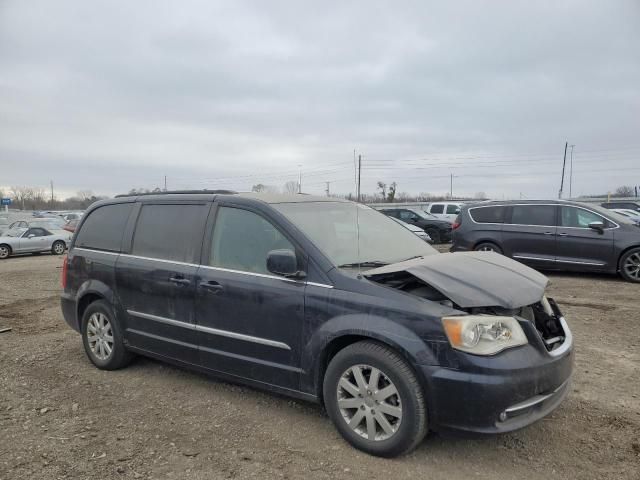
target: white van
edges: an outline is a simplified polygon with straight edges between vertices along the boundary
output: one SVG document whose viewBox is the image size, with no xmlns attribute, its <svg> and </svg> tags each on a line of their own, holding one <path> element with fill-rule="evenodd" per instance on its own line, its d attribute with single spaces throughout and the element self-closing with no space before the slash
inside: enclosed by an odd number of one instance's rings
<svg viewBox="0 0 640 480">
<path fill-rule="evenodd" d="M 453 223 L 460 212 L 463 203 L 451 202 L 435 202 L 427 205 L 424 210 L 438 218 L 449 221 L 449 222 Z"/>
</svg>

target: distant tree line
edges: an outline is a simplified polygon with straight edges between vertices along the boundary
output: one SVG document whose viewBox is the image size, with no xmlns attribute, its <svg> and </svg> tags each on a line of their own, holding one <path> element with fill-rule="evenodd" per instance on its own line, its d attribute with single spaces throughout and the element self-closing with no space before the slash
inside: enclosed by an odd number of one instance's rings
<svg viewBox="0 0 640 480">
<path fill-rule="evenodd" d="M 50 194 L 46 189 L 38 187 L 12 186 L 7 193 L 0 190 L 0 197 L 4 198 L 7 197 L 12 199 L 12 204 L 10 208 L 28 210 L 85 210 L 91 203 L 108 197 L 94 195 L 92 191 L 88 190 L 79 191 L 73 196 L 63 200 L 55 198 L 52 199 Z"/>
</svg>

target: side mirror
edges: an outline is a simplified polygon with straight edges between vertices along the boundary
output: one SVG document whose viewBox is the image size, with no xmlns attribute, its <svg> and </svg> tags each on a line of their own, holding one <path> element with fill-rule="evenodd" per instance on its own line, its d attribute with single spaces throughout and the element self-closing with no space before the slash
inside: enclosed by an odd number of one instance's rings
<svg viewBox="0 0 640 480">
<path fill-rule="evenodd" d="M 277 250 L 273 250 L 268 253 L 267 260 L 267 270 L 271 273 L 288 277 L 303 277 L 305 276 L 304 272 L 298 270 L 296 254 L 292 250 L 286 249 L 281 249 Z"/>
<path fill-rule="evenodd" d="M 589 223 L 588 227 L 599 232 L 599 233 L 603 233 L 604 229 L 604 223 L 601 221 L 597 221 Z"/>
<path fill-rule="evenodd" d="M 461 210 L 459 208 L 457 209 L 456 209 L 454 213 L 457 215 L 458 213 L 459 215 Z"/>
<path fill-rule="evenodd" d="M 29 238 L 33 238 L 37 235 L 33 234 L 30 234 L 26 237 Z"/>
</svg>

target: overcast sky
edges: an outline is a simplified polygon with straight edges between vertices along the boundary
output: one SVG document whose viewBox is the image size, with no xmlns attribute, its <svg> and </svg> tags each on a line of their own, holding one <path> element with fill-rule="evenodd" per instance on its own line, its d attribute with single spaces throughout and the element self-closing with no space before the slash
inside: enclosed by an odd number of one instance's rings
<svg viewBox="0 0 640 480">
<path fill-rule="evenodd" d="M 574 144 L 573 195 L 603 192 L 623 184 L 640 185 L 640 1 L 453 2 L 236 1 L 48 1 L 0 0 L 0 186 L 23 185 L 47 187 L 51 179 L 60 198 L 81 190 L 110 195 L 136 188 L 161 188 L 166 174 L 169 188 L 229 188 L 248 191 L 257 182 L 280 187 L 303 171 L 303 192 L 323 193 L 328 180 L 334 193 L 354 192 L 353 150 L 363 155 L 362 191 L 373 193 L 377 181 L 398 182 L 398 191 L 446 193 L 454 173 L 454 196 L 484 191 L 492 197 L 555 197 L 559 187 L 564 143 Z"/>
</svg>

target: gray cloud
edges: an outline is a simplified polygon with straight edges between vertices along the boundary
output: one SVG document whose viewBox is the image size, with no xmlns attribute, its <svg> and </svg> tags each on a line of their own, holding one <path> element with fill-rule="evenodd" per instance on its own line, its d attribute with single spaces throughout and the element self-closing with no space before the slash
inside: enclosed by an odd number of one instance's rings
<svg viewBox="0 0 640 480">
<path fill-rule="evenodd" d="M 51 178 L 63 193 L 87 188 L 107 194 L 160 185 L 165 174 L 174 188 L 226 187 L 246 190 L 258 182 L 280 185 L 296 177 L 301 164 L 305 190 L 319 194 L 328 180 L 336 193 L 353 191 L 353 149 L 364 154 L 363 191 L 374 191 L 376 180 L 397 181 L 401 191 L 447 192 L 450 172 L 456 174 L 454 193 L 484 191 L 495 196 L 553 197 L 557 192 L 564 140 L 576 144 L 574 184 L 576 194 L 605 191 L 623 183 L 640 184 L 638 121 L 640 117 L 640 5 L 636 2 L 394 2 L 182 2 L 169 5 L 158 2 L 21 2 L 16 0 L 0 3 L 0 184 L 47 184 Z"/>
</svg>

